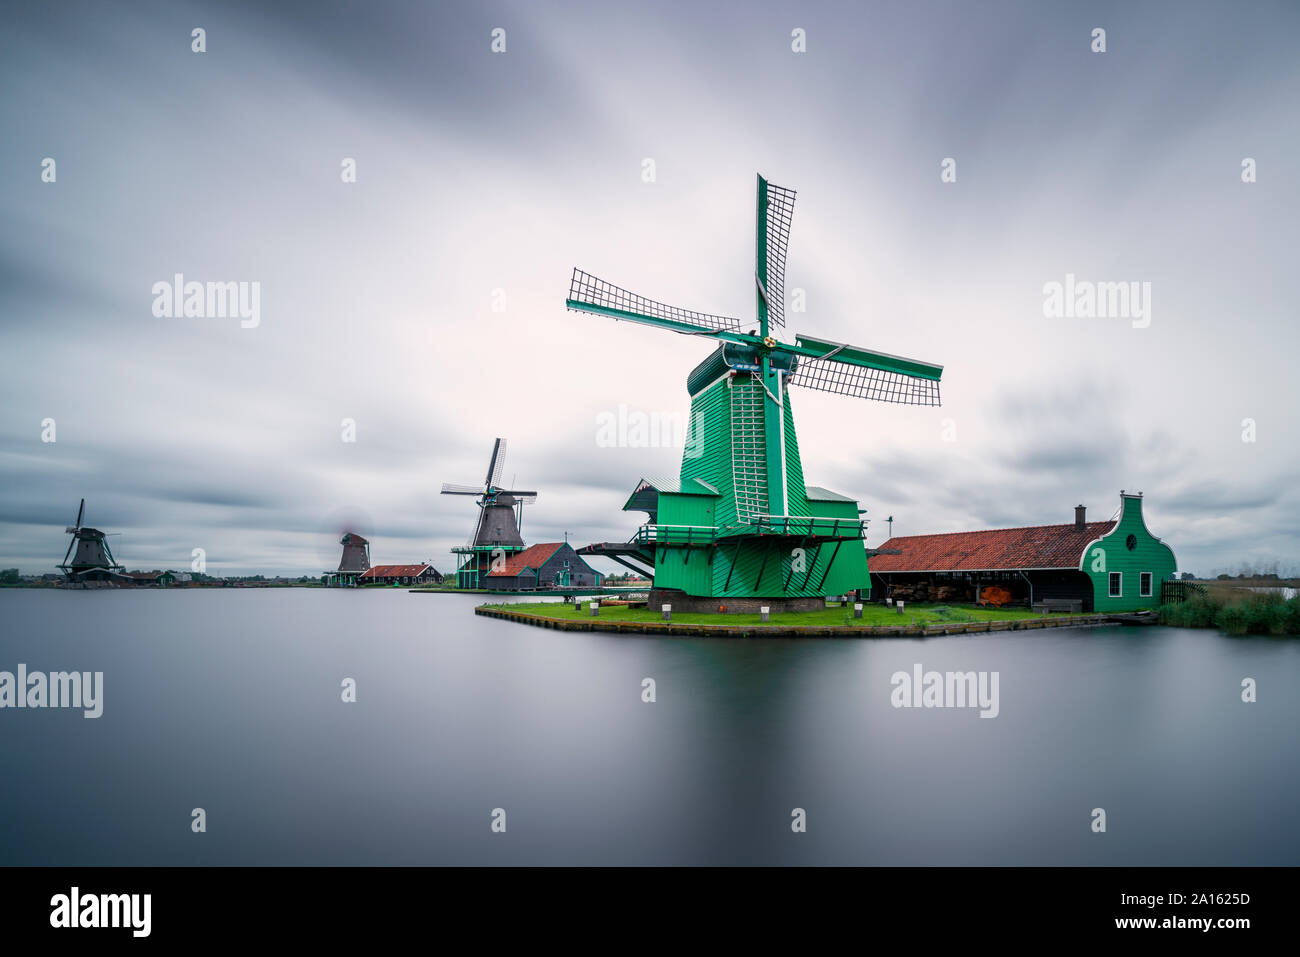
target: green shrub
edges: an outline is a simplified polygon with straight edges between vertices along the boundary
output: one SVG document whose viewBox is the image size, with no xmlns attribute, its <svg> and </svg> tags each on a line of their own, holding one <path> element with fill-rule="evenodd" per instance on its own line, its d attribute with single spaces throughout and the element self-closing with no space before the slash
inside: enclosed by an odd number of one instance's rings
<svg viewBox="0 0 1300 957">
<path fill-rule="evenodd" d="M 1222 602 L 1202 596 L 1197 596 L 1186 601 L 1170 603 L 1160 606 L 1158 612 L 1160 623 L 1178 627 L 1199 628 L 1215 627 L 1224 606 Z"/>
<path fill-rule="evenodd" d="M 1283 633 L 1293 635 L 1300 635 L 1300 593 L 1287 601 L 1281 615 L 1282 621 Z"/>
<path fill-rule="evenodd" d="M 1257 634 L 1282 634 L 1282 613 L 1286 602 L 1278 593 L 1251 594 L 1251 596 L 1241 605 L 1245 621 L 1246 633 Z"/>
<path fill-rule="evenodd" d="M 1224 632 L 1230 635 L 1243 635 L 1247 633 L 1247 615 L 1241 606 L 1235 605 L 1224 608 L 1219 615 L 1217 624 Z"/>
<path fill-rule="evenodd" d="M 1178 627 L 1201 628 L 1218 628 L 1231 635 L 1261 634 L 1294 635 L 1300 634 L 1300 595 L 1285 600 L 1279 593 L 1256 593 L 1240 590 L 1225 601 L 1217 597 L 1198 596 L 1183 602 L 1167 603 L 1158 609 L 1160 623 Z"/>
</svg>

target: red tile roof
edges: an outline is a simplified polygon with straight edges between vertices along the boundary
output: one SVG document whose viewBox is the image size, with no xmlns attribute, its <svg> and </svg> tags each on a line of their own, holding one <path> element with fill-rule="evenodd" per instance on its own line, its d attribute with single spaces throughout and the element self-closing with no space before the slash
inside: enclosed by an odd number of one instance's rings
<svg viewBox="0 0 1300 957">
<path fill-rule="evenodd" d="M 1078 568 L 1087 543 L 1113 530 L 1115 522 L 1109 521 L 1087 523 L 1080 529 L 1073 524 L 1022 527 L 1005 529 L 893 537 L 880 546 L 881 550 L 900 549 L 901 555 L 878 554 L 869 559 L 871 572 L 957 571 Z"/>
<path fill-rule="evenodd" d="M 374 565 L 359 577 L 364 578 L 415 577 L 419 575 L 426 569 L 433 567 L 426 564 L 406 564 L 404 565 Z"/>
<path fill-rule="evenodd" d="M 488 577 L 515 577 L 526 567 L 537 570 L 565 543 L 561 542 L 537 544 L 518 552 L 509 555 L 503 567 L 496 571 L 490 572 Z"/>
</svg>

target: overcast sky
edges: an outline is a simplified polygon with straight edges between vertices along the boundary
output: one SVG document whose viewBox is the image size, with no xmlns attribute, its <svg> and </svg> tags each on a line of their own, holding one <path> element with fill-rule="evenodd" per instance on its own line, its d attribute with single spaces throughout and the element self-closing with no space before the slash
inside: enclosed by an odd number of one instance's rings
<svg viewBox="0 0 1300 957">
<path fill-rule="evenodd" d="M 870 544 L 902 534 L 1071 521 L 1078 502 L 1105 519 L 1123 489 L 1144 491 L 1149 528 L 1173 546 L 1181 568 L 1204 574 L 1250 562 L 1300 563 L 1295 278 L 1300 200 L 1300 10 L 1294 4 L 792 3 L 24 3 L 8 4 L 0 37 L 0 219 L 0 389 L 0 566 L 52 572 L 80 499 L 128 568 L 188 567 L 192 548 L 205 548 L 211 573 L 317 573 L 336 564 L 344 524 L 370 537 L 374 562 L 432 561 L 443 570 L 474 524 L 471 500 L 437 495 L 441 482 L 479 482 L 495 435 L 511 440 L 505 478 L 541 492 L 523 525 L 527 540 L 625 540 L 644 516 L 619 511 L 639 476 L 676 474 L 681 448 L 608 446 L 598 441 L 598 416 L 619 411 L 686 417 L 685 376 L 709 349 L 700 341 L 563 309 L 572 267 L 689 309 L 753 317 L 754 173 L 798 190 L 786 284 L 807 294 L 788 329 L 944 364 L 942 409 L 915 409 L 801 390 L 792 394 L 807 480 L 858 498 L 872 520 Z M 155 317 L 153 286 L 179 272 L 189 281 L 260 282 L 260 321 Z M 1150 320 L 1044 316 L 1044 284 L 1078 280 L 1150 282 Z M 1255 159 L 1258 182 L 1242 183 L 1242 159 Z M 1092 53 L 1094 27 L 1106 29 L 1106 53 Z M 206 30 L 206 53 L 192 52 L 194 27 Z M 956 183 L 940 181 L 946 157 L 956 160 Z M 343 159 L 356 160 L 356 183 L 342 182 Z M 493 28 L 505 29 L 505 53 L 492 52 Z M 343 419 L 356 421 L 356 442 L 343 442 Z"/>
</svg>

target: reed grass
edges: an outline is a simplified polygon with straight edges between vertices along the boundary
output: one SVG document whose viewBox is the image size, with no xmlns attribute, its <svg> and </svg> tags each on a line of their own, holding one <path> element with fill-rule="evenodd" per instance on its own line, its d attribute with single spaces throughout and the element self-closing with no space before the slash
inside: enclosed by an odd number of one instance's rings
<svg viewBox="0 0 1300 957">
<path fill-rule="evenodd" d="M 1158 609 L 1160 624 L 1196 628 L 1218 628 L 1230 635 L 1264 634 L 1281 635 L 1300 635 L 1300 595 L 1288 599 L 1277 593 L 1258 593 L 1247 589 L 1211 586 L 1205 595 L 1197 595 L 1185 601 L 1164 604 Z"/>
</svg>

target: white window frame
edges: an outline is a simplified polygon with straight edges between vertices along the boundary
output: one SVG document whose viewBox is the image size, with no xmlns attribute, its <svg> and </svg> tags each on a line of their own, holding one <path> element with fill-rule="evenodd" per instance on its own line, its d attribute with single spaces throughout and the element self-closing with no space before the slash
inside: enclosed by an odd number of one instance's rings
<svg viewBox="0 0 1300 957">
<path fill-rule="evenodd" d="M 1123 597 L 1123 572 L 1108 572 L 1108 597 L 1113 598 L 1119 598 Z M 1118 592 L 1113 587 L 1116 576 L 1118 576 L 1119 586 Z"/>
<path fill-rule="evenodd" d="M 1141 572 L 1139 579 L 1139 588 L 1140 592 L 1139 597 L 1152 597 L 1154 581 L 1154 576 L 1152 572 Z M 1144 589 L 1142 584 L 1145 579 L 1146 584 Z"/>
</svg>

